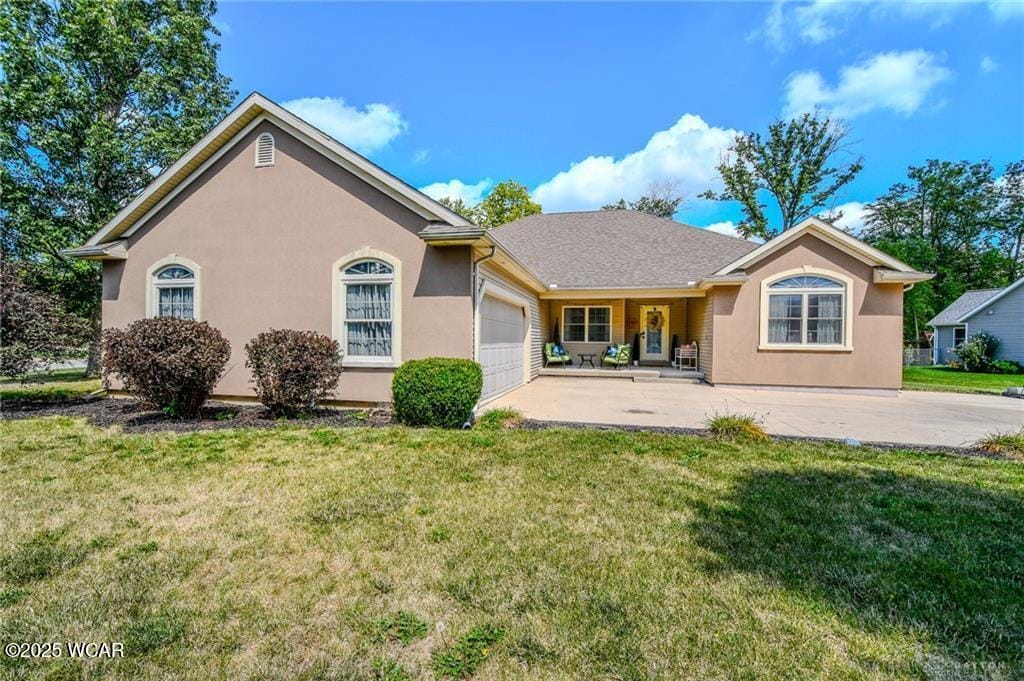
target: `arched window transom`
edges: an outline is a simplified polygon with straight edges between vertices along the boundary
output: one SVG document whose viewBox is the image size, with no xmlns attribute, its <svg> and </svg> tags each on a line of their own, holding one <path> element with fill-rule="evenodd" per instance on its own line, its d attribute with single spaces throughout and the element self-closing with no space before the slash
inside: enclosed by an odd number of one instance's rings
<svg viewBox="0 0 1024 681">
<path fill-rule="evenodd" d="M 843 289 L 843 283 L 822 276 L 812 275 L 802 275 L 787 278 L 774 282 L 769 287 L 773 289 L 793 289 L 802 288 L 825 289 Z"/>
<path fill-rule="evenodd" d="M 177 265 L 172 265 L 163 268 L 156 273 L 154 280 L 155 317 L 172 317 L 184 319 L 195 319 L 195 275 L 190 269 Z"/>
<path fill-rule="evenodd" d="M 762 319 L 762 344 L 773 347 L 846 348 L 849 344 L 849 326 L 848 303 L 849 283 L 826 274 L 806 273 L 786 276 L 767 282 L 763 294 L 765 298 Z"/>
<path fill-rule="evenodd" d="M 342 344 L 347 358 L 383 361 L 393 360 L 395 356 L 394 346 L 395 324 L 395 269 L 388 263 L 374 259 L 364 259 L 344 266 L 341 273 L 343 317 L 342 331 L 343 335 Z"/>
</svg>

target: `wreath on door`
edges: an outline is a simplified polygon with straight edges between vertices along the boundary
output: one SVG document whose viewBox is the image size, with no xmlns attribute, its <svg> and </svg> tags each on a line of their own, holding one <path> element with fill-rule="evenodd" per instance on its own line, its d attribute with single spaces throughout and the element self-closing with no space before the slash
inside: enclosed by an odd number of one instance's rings
<svg viewBox="0 0 1024 681">
<path fill-rule="evenodd" d="M 647 325 L 649 330 L 653 331 L 657 331 L 661 329 L 663 325 L 663 315 L 657 312 L 655 312 L 648 315 Z"/>
</svg>

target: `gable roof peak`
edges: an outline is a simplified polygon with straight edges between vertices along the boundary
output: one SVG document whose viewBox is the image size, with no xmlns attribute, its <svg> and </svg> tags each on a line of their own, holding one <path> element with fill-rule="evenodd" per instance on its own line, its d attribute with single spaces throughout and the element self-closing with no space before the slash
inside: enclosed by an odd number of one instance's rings
<svg viewBox="0 0 1024 681">
<path fill-rule="evenodd" d="M 183 155 L 158 175 L 80 248 L 67 251 L 69 255 L 83 258 L 92 247 L 128 236 L 132 233 L 262 121 L 267 120 L 332 161 L 427 220 L 470 229 L 478 229 L 467 220 L 270 99 L 258 91 L 253 91 Z"/>
</svg>

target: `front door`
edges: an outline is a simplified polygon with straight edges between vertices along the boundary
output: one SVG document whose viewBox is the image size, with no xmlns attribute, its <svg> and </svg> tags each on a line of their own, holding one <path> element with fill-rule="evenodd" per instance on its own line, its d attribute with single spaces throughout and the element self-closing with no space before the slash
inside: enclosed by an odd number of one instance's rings
<svg viewBox="0 0 1024 681">
<path fill-rule="evenodd" d="M 669 306 L 665 305 L 641 306 L 640 361 L 669 361 L 669 341 L 668 337 L 669 321 Z"/>
</svg>

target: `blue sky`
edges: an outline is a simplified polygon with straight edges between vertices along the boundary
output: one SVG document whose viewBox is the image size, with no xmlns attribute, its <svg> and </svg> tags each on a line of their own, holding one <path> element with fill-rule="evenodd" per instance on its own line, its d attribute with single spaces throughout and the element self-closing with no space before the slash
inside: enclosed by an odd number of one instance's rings
<svg viewBox="0 0 1024 681">
<path fill-rule="evenodd" d="M 839 199 L 851 228 L 862 218 L 862 205 L 905 177 L 906 168 L 928 158 L 990 160 L 998 166 L 1024 156 L 1024 2 L 682 3 L 621 4 L 455 3 L 399 4 L 222 2 L 216 19 L 222 33 L 221 67 L 242 97 L 255 89 L 288 107 L 414 185 L 436 196 L 456 193 L 473 202 L 496 182 L 512 177 L 528 186 L 547 211 L 590 209 L 621 197 L 636 198 L 655 180 L 677 181 L 686 199 L 677 219 L 727 232 L 740 215 L 736 206 L 696 199 L 698 192 L 719 185 L 714 165 L 735 131 L 763 131 L 774 118 L 819 106 L 845 119 L 852 128 L 853 152 L 864 157 L 865 169 Z"/>
</svg>

